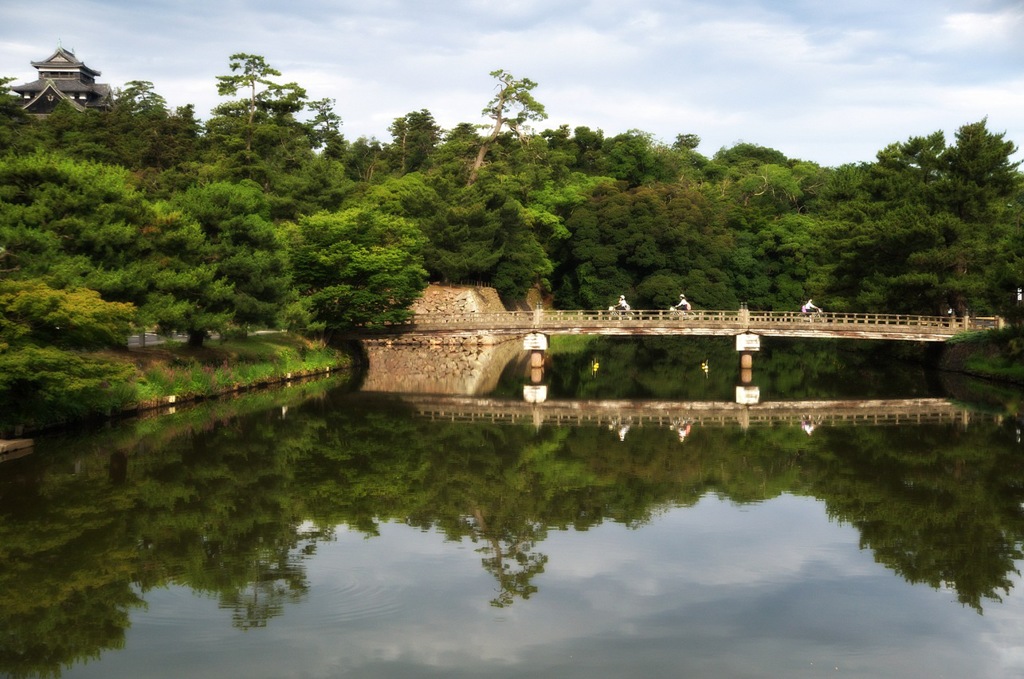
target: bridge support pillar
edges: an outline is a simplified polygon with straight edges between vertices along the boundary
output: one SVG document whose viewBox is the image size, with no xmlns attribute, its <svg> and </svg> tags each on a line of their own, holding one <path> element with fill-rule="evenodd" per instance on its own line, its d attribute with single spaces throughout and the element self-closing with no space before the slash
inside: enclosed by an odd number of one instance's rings
<svg viewBox="0 0 1024 679">
<path fill-rule="evenodd" d="M 760 396 L 758 387 L 752 384 L 753 353 L 760 350 L 760 336 L 750 333 L 744 333 L 736 336 L 736 348 L 740 355 L 740 384 L 736 388 L 736 403 L 744 405 L 758 404 Z"/>
<path fill-rule="evenodd" d="M 531 333 L 524 336 L 523 345 L 524 350 L 530 352 L 530 370 L 531 382 L 534 384 L 539 384 L 543 378 L 544 355 L 548 347 L 548 340 L 547 336 L 541 333 Z"/>
<path fill-rule="evenodd" d="M 751 384 L 753 374 L 752 370 L 753 358 L 749 352 L 745 352 L 741 354 L 740 367 L 740 381 L 742 385 L 747 385 Z"/>
<path fill-rule="evenodd" d="M 750 333 L 744 333 L 736 336 L 736 349 L 740 356 L 741 380 L 744 384 L 749 384 L 752 378 L 753 356 L 753 352 L 759 351 L 760 347 L 760 336 Z"/>
</svg>

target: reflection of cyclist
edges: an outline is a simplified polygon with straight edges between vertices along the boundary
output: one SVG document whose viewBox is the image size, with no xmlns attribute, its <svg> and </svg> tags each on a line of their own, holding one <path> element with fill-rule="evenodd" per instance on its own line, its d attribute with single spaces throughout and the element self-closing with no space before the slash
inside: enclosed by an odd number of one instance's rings
<svg viewBox="0 0 1024 679">
<path fill-rule="evenodd" d="M 809 436 L 814 432 L 815 426 L 810 420 L 804 419 L 801 426 L 804 432 Z"/>
<path fill-rule="evenodd" d="M 627 418 L 624 422 L 615 417 L 608 425 L 608 429 L 613 431 L 617 429 L 618 436 L 620 441 L 624 441 L 625 438 L 631 427 L 631 418 Z"/>
<path fill-rule="evenodd" d="M 677 432 L 679 437 L 679 442 L 684 442 L 686 438 L 690 433 L 692 424 L 689 422 L 687 422 L 677 428 Z"/>
</svg>

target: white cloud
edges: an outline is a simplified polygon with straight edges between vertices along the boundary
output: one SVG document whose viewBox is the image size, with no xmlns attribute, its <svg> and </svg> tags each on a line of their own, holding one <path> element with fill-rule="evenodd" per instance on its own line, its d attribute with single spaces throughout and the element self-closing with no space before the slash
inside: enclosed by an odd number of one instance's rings
<svg viewBox="0 0 1024 679">
<path fill-rule="evenodd" d="M 945 37 L 960 48 L 974 48 L 991 49 L 995 46 L 1019 45 L 1024 24 L 1024 9 L 1018 7 L 992 13 L 957 13 L 946 16 L 944 21 Z"/>
<path fill-rule="evenodd" d="M 259 53 L 289 81 L 299 82 L 313 98 L 335 98 L 346 137 L 373 136 L 388 141 L 387 127 L 397 117 L 426 107 L 444 127 L 476 121 L 494 89 L 488 72 L 500 68 L 539 83 L 534 95 L 547 107 L 549 127 L 585 125 L 612 135 L 640 128 L 669 143 L 680 132 L 699 134 L 706 154 L 744 139 L 827 165 L 870 160 L 885 144 L 973 122 L 987 114 L 991 129 L 1004 131 L 1020 146 L 1024 140 L 1024 122 L 1019 113 L 1022 7 L 1012 0 L 973 0 L 948 13 L 923 0 L 895 4 L 878 0 L 841 4 L 749 0 L 724 5 L 713 1 L 522 0 L 501 4 L 480 0 L 433 4 L 409 0 L 279 3 L 236 0 L 230 3 L 104 0 L 83 3 L 53 0 L 44 12 L 25 2 L 0 5 L 0 73 L 24 81 L 35 75 L 28 62 L 47 56 L 59 40 L 117 87 L 130 80 L 150 80 L 173 107 L 193 103 L 201 118 L 222 100 L 216 95 L 216 76 L 227 72 L 228 57 L 235 52 Z"/>
</svg>

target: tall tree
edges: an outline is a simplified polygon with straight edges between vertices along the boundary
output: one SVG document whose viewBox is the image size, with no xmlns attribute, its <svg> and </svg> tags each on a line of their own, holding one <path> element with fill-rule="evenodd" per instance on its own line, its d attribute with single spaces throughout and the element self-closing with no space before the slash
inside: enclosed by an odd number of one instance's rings
<svg viewBox="0 0 1024 679">
<path fill-rule="evenodd" d="M 430 155 L 440 141 L 442 131 L 435 121 L 430 111 L 423 109 L 417 112 L 411 112 L 393 122 L 389 129 L 392 135 L 392 142 L 388 148 L 391 154 L 396 159 L 393 163 L 396 171 L 402 174 L 421 170 L 426 164 Z"/>
<path fill-rule="evenodd" d="M 308 102 L 307 108 L 314 115 L 306 124 L 313 148 L 321 152 L 323 156 L 337 160 L 341 158 L 345 147 L 345 141 L 341 131 L 342 119 L 334 110 L 335 100 L 326 98 Z"/>
<path fill-rule="evenodd" d="M 275 218 L 293 218 L 288 209 L 295 204 L 287 200 L 278 203 L 278 199 L 296 190 L 296 178 L 305 176 L 301 171 L 315 156 L 314 147 L 329 136 L 331 128 L 337 121 L 327 118 L 323 100 L 319 102 L 320 110 L 313 113 L 323 119 L 319 131 L 298 120 L 297 115 L 305 109 L 307 97 L 305 90 L 295 83 L 280 84 L 274 78 L 281 73 L 270 66 L 262 56 L 241 53 L 232 55 L 230 62 L 231 75 L 218 76 L 218 93 L 222 96 L 233 96 L 240 92 L 245 93 L 242 99 L 226 102 L 216 107 L 207 123 L 206 140 L 209 146 L 209 176 L 219 180 L 250 179 L 257 182 L 267 194 Z"/>
<path fill-rule="evenodd" d="M 243 53 L 232 54 L 228 65 L 233 74 L 217 76 L 218 84 L 217 88 L 219 96 L 233 96 L 241 90 L 246 93 L 245 99 L 241 102 L 246 122 L 245 150 L 251 152 L 258 113 L 293 114 L 302 110 L 306 97 L 305 90 L 294 83 L 280 84 L 270 78 L 282 76 L 280 72 L 270 66 L 262 56 Z"/>
<path fill-rule="evenodd" d="M 470 173 L 468 184 L 472 185 L 476 180 L 490 147 L 498 138 L 505 126 L 522 140 L 527 134 L 525 126 L 529 120 L 541 120 L 547 118 L 544 106 L 537 101 L 530 92 L 538 85 L 528 78 L 516 79 L 512 74 L 500 69 L 490 72 L 491 76 L 498 80 L 496 87 L 498 92 L 483 110 L 483 114 L 494 121 L 490 133 L 481 143 Z"/>
</svg>

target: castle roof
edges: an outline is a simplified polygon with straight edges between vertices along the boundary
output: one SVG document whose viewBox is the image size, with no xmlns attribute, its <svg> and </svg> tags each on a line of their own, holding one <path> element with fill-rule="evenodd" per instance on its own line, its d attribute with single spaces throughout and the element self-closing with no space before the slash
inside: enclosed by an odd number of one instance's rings
<svg viewBox="0 0 1024 679">
<path fill-rule="evenodd" d="M 94 77 L 101 75 L 101 72 L 90 68 L 83 62 L 77 59 L 73 52 L 67 50 L 62 47 L 58 47 L 52 55 L 44 60 L 31 62 L 32 66 L 40 70 L 44 69 L 51 70 L 64 70 L 80 72 L 84 72 Z"/>
</svg>

